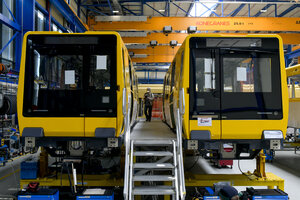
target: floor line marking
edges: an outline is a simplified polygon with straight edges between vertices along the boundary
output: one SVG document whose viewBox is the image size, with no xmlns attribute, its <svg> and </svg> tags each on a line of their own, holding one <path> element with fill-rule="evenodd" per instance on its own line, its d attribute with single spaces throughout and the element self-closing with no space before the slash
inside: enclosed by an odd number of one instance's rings
<svg viewBox="0 0 300 200">
<path fill-rule="evenodd" d="M 19 169 L 15 170 L 15 171 L 8 174 L 0 178 L 0 181 L 16 173 L 20 171 L 20 169 Z"/>
</svg>

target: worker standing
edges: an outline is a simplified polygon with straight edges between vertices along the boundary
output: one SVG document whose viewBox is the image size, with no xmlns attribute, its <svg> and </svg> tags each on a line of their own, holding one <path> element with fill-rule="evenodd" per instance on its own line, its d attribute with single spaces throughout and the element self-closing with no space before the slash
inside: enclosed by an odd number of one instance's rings
<svg viewBox="0 0 300 200">
<path fill-rule="evenodd" d="M 149 122 L 151 121 L 152 113 L 152 108 L 154 97 L 154 96 L 151 92 L 151 88 L 147 88 L 147 90 L 145 94 L 144 95 L 144 104 L 145 102 L 144 112 L 146 117 L 146 121 L 150 121 Z"/>
</svg>

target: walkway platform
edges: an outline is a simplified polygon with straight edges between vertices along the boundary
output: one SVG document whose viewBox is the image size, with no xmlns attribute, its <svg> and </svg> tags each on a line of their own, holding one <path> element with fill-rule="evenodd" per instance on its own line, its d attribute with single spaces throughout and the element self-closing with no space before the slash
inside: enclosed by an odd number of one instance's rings
<svg viewBox="0 0 300 200">
<path fill-rule="evenodd" d="M 139 140 L 140 139 L 149 139 L 149 140 L 153 139 L 157 140 L 162 139 L 172 139 L 172 138 L 176 139 L 176 134 L 172 132 L 170 128 L 160 120 L 154 120 L 150 122 L 142 121 L 136 124 L 131 133 L 131 138 Z"/>
</svg>

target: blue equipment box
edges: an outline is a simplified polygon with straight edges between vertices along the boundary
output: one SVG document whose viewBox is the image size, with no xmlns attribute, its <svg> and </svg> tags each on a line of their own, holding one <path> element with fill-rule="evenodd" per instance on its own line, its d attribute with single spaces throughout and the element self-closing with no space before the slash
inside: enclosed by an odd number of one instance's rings
<svg viewBox="0 0 300 200">
<path fill-rule="evenodd" d="M 288 194 L 279 189 L 259 189 L 247 188 L 246 191 L 247 195 L 248 193 L 248 198 L 252 200 L 288 200 Z"/>
<path fill-rule="evenodd" d="M 213 189 L 210 187 L 199 187 L 198 190 L 200 194 L 202 199 L 205 200 L 220 200 L 220 197 L 214 194 L 215 193 Z"/>
<path fill-rule="evenodd" d="M 88 189 L 84 190 L 82 194 L 77 196 L 76 199 L 77 200 L 85 199 L 102 200 L 114 200 L 114 194 L 112 190 L 103 189 L 97 188 L 93 188 L 95 189 Z"/>
<path fill-rule="evenodd" d="M 22 191 L 18 193 L 18 200 L 59 200 L 59 191 L 56 189 L 39 189 L 36 193 L 24 192 Z"/>
<path fill-rule="evenodd" d="M 37 177 L 38 165 L 37 161 L 25 161 L 21 163 L 21 169 L 20 176 L 21 174 L 21 179 L 36 179 Z"/>
</svg>

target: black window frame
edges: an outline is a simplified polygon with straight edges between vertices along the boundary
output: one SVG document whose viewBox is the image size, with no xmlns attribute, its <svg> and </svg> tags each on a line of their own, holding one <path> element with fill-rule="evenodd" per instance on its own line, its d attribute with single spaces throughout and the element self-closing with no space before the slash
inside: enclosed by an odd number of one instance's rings
<svg viewBox="0 0 300 200">
<path fill-rule="evenodd" d="M 193 65 L 196 64 L 192 61 L 194 60 L 193 51 L 201 49 L 207 51 L 215 51 L 216 63 L 216 68 L 219 68 L 219 81 L 218 85 L 219 90 L 216 91 L 215 97 L 220 100 L 220 107 L 219 112 L 215 112 L 210 114 L 206 113 L 208 115 L 217 115 L 212 119 L 233 120 L 259 120 L 268 119 L 281 120 L 283 117 L 282 103 L 281 76 L 280 56 L 279 47 L 279 42 L 278 38 L 261 38 L 262 42 L 262 47 L 234 47 L 230 48 L 226 47 L 206 47 L 205 38 L 193 37 L 190 40 L 190 71 L 190 91 L 189 89 L 190 97 L 190 113 L 189 115 L 190 119 L 196 119 L 199 115 L 199 110 L 194 110 L 195 98 L 195 85 Z M 238 104 L 234 104 L 238 98 L 242 102 L 248 101 L 248 99 L 254 99 L 248 92 L 224 92 L 223 61 L 222 62 L 224 55 L 232 54 L 232 52 L 237 52 L 246 54 L 253 51 L 259 55 L 268 55 L 272 57 L 272 71 L 271 69 L 272 77 L 272 92 L 255 92 L 253 93 L 256 97 L 257 104 L 265 104 L 262 106 L 257 106 L 256 108 L 250 107 L 238 108 Z M 230 110 L 230 105 L 233 106 Z M 227 51 L 227 54 L 223 53 Z"/>
<path fill-rule="evenodd" d="M 106 35 L 96 35 L 92 34 L 74 35 L 64 34 L 60 35 L 32 34 L 27 37 L 25 68 L 24 93 L 23 98 L 23 110 L 22 112 L 24 117 L 117 117 L 117 36 L 108 34 Z M 71 95 L 76 93 L 70 104 L 74 106 L 77 110 L 73 112 L 57 112 L 53 111 L 45 112 L 28 112 L 28 110 L 32 105 L 34 78 L 34 67 L 32 66 L 33 54 L 32 40 L 40 41 L 40 45 L 45 44 L 46 38 L 52 38 L 52 43 L 57 38 L 58 42 L 63 41 L 65 36 L 69 38 L 68 40 L 73 37 L 80 38 L 78 41 L 83 41 L 82 44 L 71 43 L 69 48 L 74 47 L 74 45 L 83 45 L 82 49 L 77 51 L 82 51 L 82 53 L 77 55 L 83 55 L 84 57 L 82 73 L 84 83 L 82 89 L 76 92 L 71 90 L 65 92 L 62 96 L 69 94 Z M 103 49 L 110 49 L 102 52 L 111 52 L 110 90 L 97 89 L 99 90 L 92 89 L 89 86 L 90 73 L 89 73 L 91 61 L 89 58 L 98 54 Z M 83 42 L 89 37 L 94 37 L 99 42 L 96 44 L 86 44 L 89 42 Z M 109 96 L 110 100 L 108 104 L 96 102 L 97 98 L 102 100 L 104 96 Z M 66 48 L 67 42 L 64 44 L 46 44 L 46 45 L 54 45 L 55 50 L 55 45 Z M 68 54 L 72 55 L 73 54 L 67 51 L 64 55 Z M 102 45 L 97 49 L 97 44 Z M 63 55 L 62 53 L 57 55 Z"/>
</svg>

